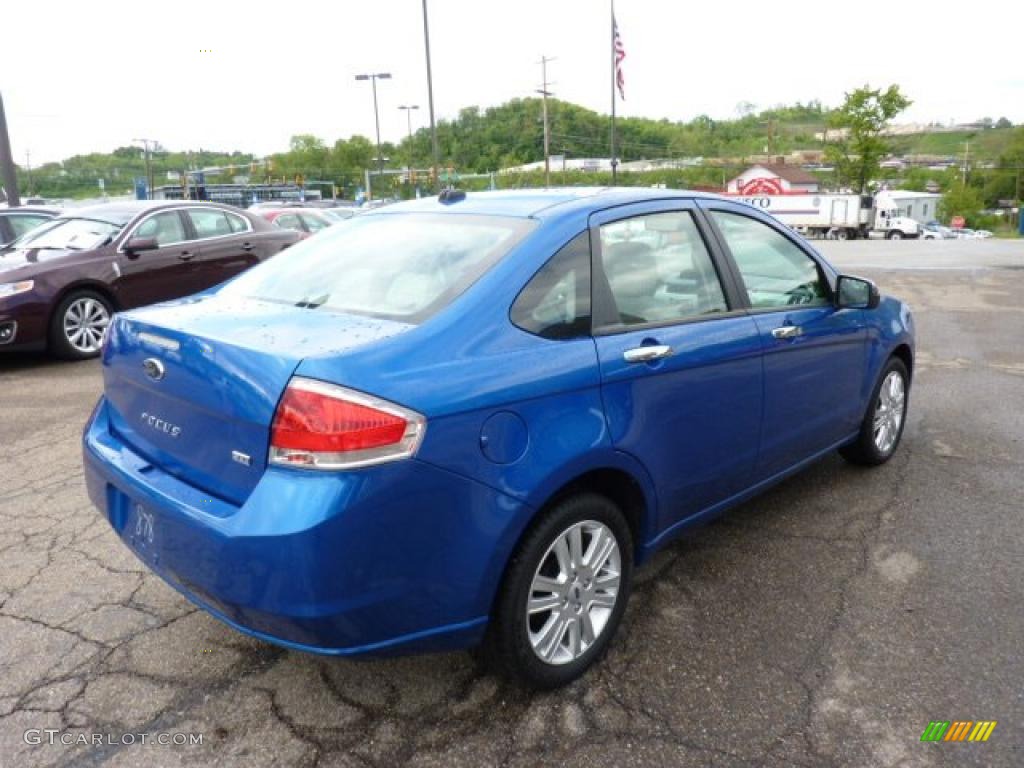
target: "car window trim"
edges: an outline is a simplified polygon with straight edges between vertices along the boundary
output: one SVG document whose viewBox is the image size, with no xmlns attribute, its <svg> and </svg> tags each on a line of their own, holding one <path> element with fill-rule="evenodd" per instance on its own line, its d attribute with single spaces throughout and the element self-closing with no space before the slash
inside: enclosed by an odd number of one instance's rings
<svg viewBox="0 0 1024 768">
<path fill-rule="evenodd" d="M 215 206 L 204 205 L 200 206 L 173 206 L 163 207 L 146 213 L 133 224 L 126 227 L 126 233 L 122 238 L 115 253 L 125 254 L 124 245 L 134 235 L 138 228 L 150 218 L 157 215 L 173 211 L 177 211 L 186 235 L 190 234 L 194 237 L 188 237 L 184 240 L 163 244 L 160 248 L 194 242 L 205 242 L 231 236 L 250 234 L 255 230 L 247 217 L 241 216 L 246 222 L 248 230 L 201 238 L 193 236 L 197 234 L 186 211 L 200 209 L 212 210 L 225 214 L 235 213 Z"/>
<path fill-rule="evenodd" d="M 695 198 L 684 199 L 668 198 L 610 207 L 590 214 L 588 225 L 591 247 L 591 332 L 594 337 L 607 336 L 639 331 L 708 322 L 746 314 L 747 304 L 746 295 L 735 285 L 733 274 L 724 268 L 721 253 Z M 687 212 L 691 214 L 719 282 L 727 308 L 726 312 L 626 325 L 621 323 L 614 309 L 614 298 L 603 268 L 600 232 L 601 226 L 630 218 L 672 212 Z"/>
<path fill-rule="evenodd" d="M 816 307 L 835 306 L 837 273 L 807 244 L 796 237 L 794 233 L 776 220 L 752 208 L 747 208 L 738 204 L 727 201 L 709 199 L 699 201 L 699 205 L 705 215 L 706 221 L 720 247 L 723 258 L 733 275 L 747 309 L 747 314 L 757 315 L 781 312 L 790 312 L 797 308 L 811 309 Z M 737 264 L 723 234 L 711 214 L 713 210 L 745 217 L 763 224 L 779 234 L 812 260 L 823 277 L 829 292 L 829 303 L 818 305 L 788 305 L 777 307 L 753 307 Z"/>
</svg>

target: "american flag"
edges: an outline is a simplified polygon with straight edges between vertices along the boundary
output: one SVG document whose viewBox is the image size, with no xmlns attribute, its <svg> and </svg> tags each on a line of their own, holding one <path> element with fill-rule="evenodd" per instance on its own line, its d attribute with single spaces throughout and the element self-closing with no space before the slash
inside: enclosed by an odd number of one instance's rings
<svg viewBox="0 0 1024 768">
<path fill-rule="evenodd" d="M 613 29 L 613 47 L 615 78 L 616 83 L 621 99 L 625 100 L 624 91 L 624 74 L 622 68 L 622 63 L 626 55 L 624 47 L 615 18 L 613 13 L 612 19 Z"/>
</svg>

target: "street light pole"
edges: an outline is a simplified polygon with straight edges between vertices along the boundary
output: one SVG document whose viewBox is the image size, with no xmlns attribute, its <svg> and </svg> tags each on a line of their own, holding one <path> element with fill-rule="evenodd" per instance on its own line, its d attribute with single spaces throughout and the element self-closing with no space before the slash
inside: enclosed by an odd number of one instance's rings
<svg viewBox="0 0 1024 768">
<path fill-rule="evenodd" d="M 400 105 L 398 109 L 405 111 L 407 118 L 408 140 L 409 147 L 408 152 L 407 172 L 411 172 L 412 149 L 411 111 L 419 109 L 419 105 Z"/>
<path fill-rule="evenodd" d="M 424 36 L 427 77 L 429 114 L 432 148 L 432 168 L 434 183 L 438 182 L 440 161 L 438 139 L 435 121 L 434 102 L 432 86 L 431 58 L 430 50 L 428 16 L 427 7 L 427 0 L 422 0 Z"/>
<path fill-rule="evenodd" d="M 378 164 L 378 175 L 383 175 L 383 159 L 381 151 L 379 116 L 376 86 L 377 79 L 391 79 L 391 73 L 372 73 L 368 74 L 361 74 L 354 76 L 357 81 L 371 80 L 373 98 L 376 133 L 377 156 Z"/>
</svg>

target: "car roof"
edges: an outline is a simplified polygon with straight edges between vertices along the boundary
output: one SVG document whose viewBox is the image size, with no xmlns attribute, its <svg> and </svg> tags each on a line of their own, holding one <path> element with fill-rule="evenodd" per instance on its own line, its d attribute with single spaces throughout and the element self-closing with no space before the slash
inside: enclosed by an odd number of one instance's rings
<svg viewBox="0 0 1024 768">
<path fill-rule="evenodd" d="M 436 196 L 394 204 L 374 211 L 372 215 L 388 215 L 407 212 L 441 212 L 522 217 L 537 217 L 567 213 L 573 210 L 599 209 L 648 200 L 669 199 L 714 198 L 720 197 L 709 193 L 680 190 L 655 189 L 634 187 L 570 187 L 564 188 L 505 190 L 466 193 L 465 197 L 454 201 L 443 202 Z"/>
<path fill-rule="evenodd" d="M 55 206 L 31 205 L 25 205 L 12 208 L 0 208 L 0 215 L 25 213 L 34 214 L 39 214 L 58 215 L 63 210 Z"/>
<path fill-rule="evenodd" d="M 146 212 L 163 208 L 196 207 L 206 207 L 213 206 L 241 214 L 241 210 L 235 207 L 211 201 L 173 200 L 130 200 L 124 201 L 98 204 L 74 209 L 66 209 L 62 215 L 66 218 L 84 218 L 107 222 L 120 225 L 126 224 L 139 215 Z"/>
</svg>

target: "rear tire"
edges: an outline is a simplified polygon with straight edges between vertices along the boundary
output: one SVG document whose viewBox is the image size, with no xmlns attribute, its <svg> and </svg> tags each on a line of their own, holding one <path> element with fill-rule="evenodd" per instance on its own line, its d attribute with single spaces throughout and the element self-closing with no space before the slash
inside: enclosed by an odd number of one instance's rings
<svg viewBox="0 0 1024 768">
<path fill-rule="evenodd" d="M 94 291 L 86 290 L 78 290 L 70 293 L 60 302 L 51 318 L 49 332 L 49 349 L 55 356 L 69 360 L 83 360 L 95 357 L 100 353 L 100 342 L 114 312 L 111 302 L 104 296 Z"/>
<path fill-rule="evenodd" d="M 525 534 L 507 568 L 482 652 L 489 666 L 534 688 L 548 689 L 564 685 L 579 677 L 605 653 L 621 621 L 630 592 L 633 560 L 633 540 L 628 524 L 619 508 L 604 496 L 587 492 L 571 496 L 556 504 Z"/>
<path fill-rule="evenodd" d="M 855 441 L 839 449 L 840 454 L 849 462 L 867 466 L 877 466 L 889 460 L 895 452 L 899 444 L 905 424 L 908 404 L 910 379 L 905 365 L 899 358 L 891 357 L 883 369 L 876 385 L 858 435 Z"/>
</svg>

